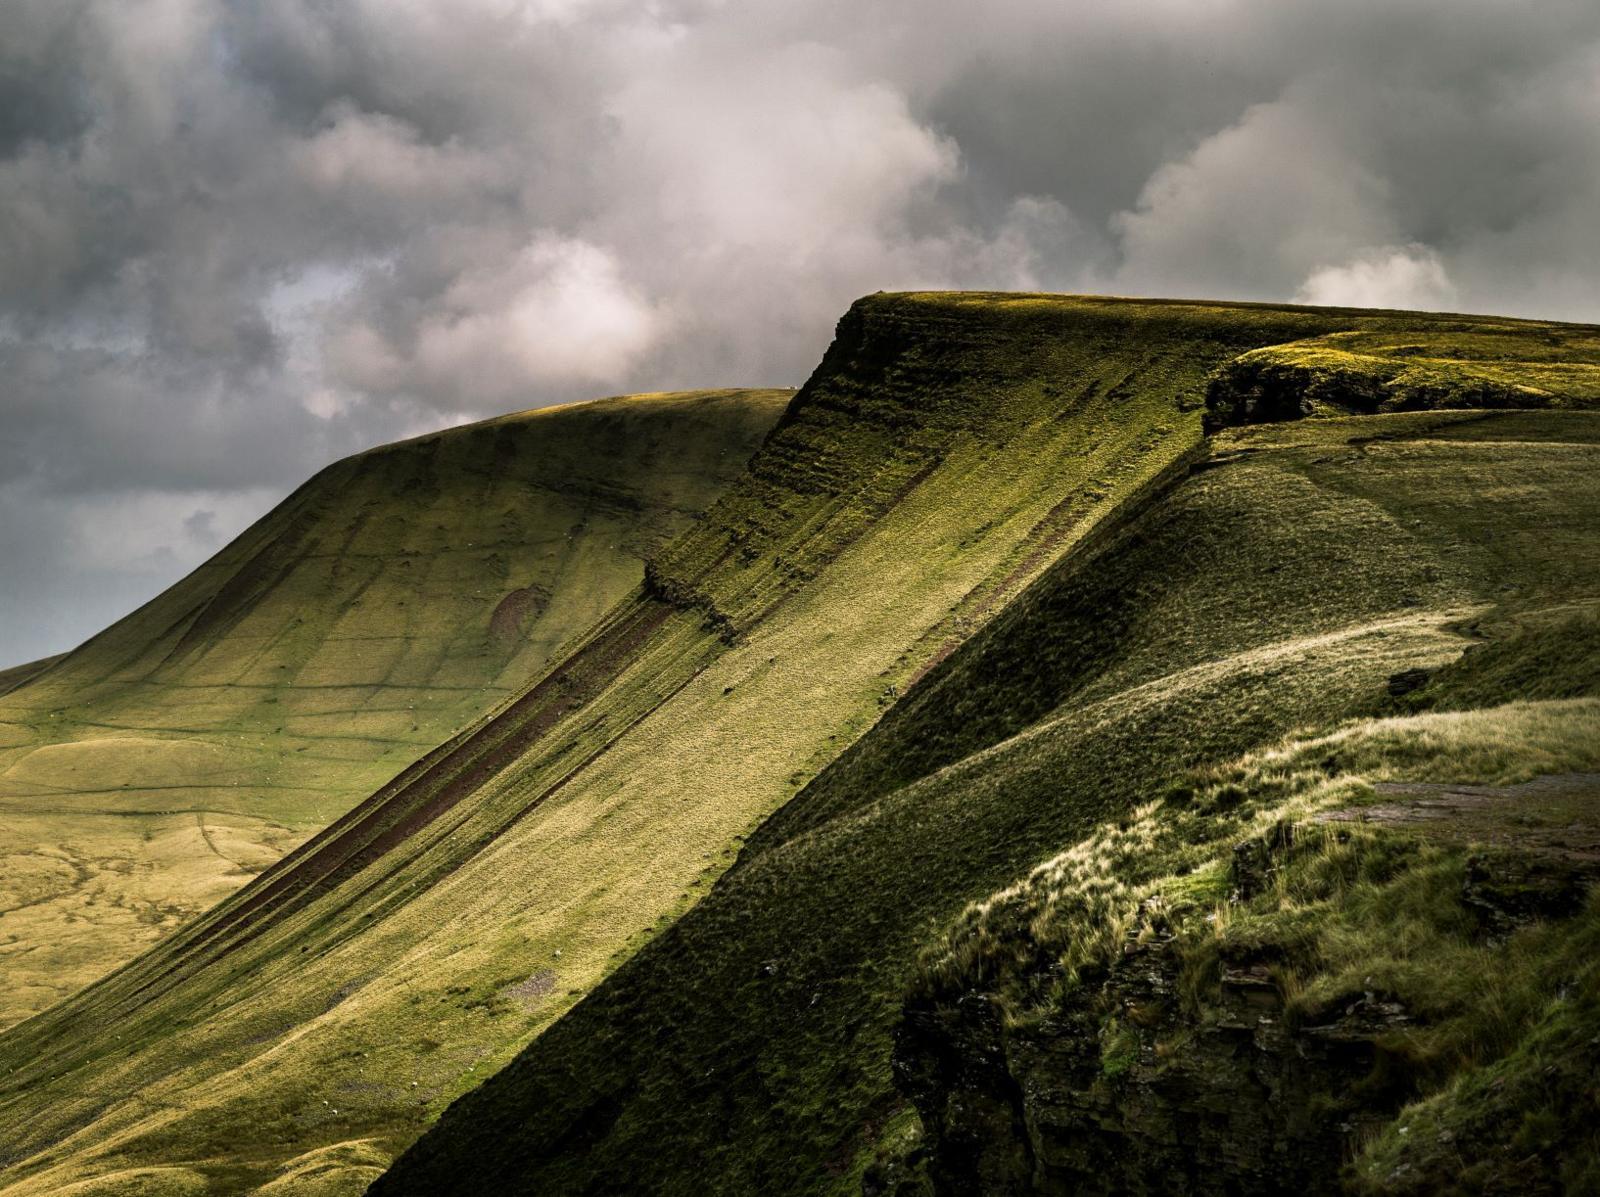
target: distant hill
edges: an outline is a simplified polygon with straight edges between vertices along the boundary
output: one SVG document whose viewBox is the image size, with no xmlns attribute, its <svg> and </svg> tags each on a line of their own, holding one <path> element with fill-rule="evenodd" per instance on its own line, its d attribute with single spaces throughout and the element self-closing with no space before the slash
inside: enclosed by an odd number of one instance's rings
<svg viewBox="0 0 1600 1197">
<path fill-rule="evenodd" d="M 1583 410 L 1600 357 L 1596 329 L 1485 318 L 1242 305 L 979 294 L 912 294 L 863 299 L 744 471 L 686 532 L 648 554 L 641 581 L 517 689 L 244 888 L 107 979 L 0 1036 L 0 1191 L 356 1193 L 381 1174 L 374 1193 L 953 1192 L 969 1159 L 1016 1188 L 1043 1151 L 996 1093 L 1016 1088 L 1004 1039 L 965 1035 L 961 1011 L 1005 1007 L 1047 1025 L 1066 960 L 1101 966 L 1166 877 L 1214 879 L 1235 819 L 1319 814 L 1255 762 L 1294 732 L 1293 761 L 1351 719 L 1395 785 L 1584 771 L 1588 626 L 1600 597 L 1600 415 Z M 1553 703 L 1514 715 L 1552 729 L 1535 754 L 1405 722 L 1451 702 L 1488 705 Z M 1364 370 L 1363 383 L 1284 408 L 1280 369 L 1234 369 L 1252 351 L 1307 343 L 1319 370 Z M 1486 344 L 1504 365 L 1561 359 L 1519 411 L 1481 410 Z M 1394 357 L 1419 337 L 1440 381 L 1389 388 L 1403 368 L 1326 360 L 1324 337 L 1371 337 L 1363 357 Z M 1148 1049 L 1139 1023 L 1093 1030 L 1094 1074 L 1115 1082 Z M 1078 911 L 1075 889 L 1099 878 L 1115 902 Z M 1120 830 L 1150 850 L 1135 864 L 1103 848 Z M 1228 917 L 1215 883 L 1185 909 Z M 1318 777 L 1346 784 L 1337 752 L 1322 750 Z M 1166 802 L 1192 844 L 1153 826 Z M 1071 863 L 1104 859 L 1127 870 L 1126 882 Z M 1477 638 L 1500 653 L 1457 662 Z M 1075 1073 L 1051 1081 L 1070 1109 Z"/>
<path fill-rule="evenodd" d="M 460 726 L 514 692 L 639 581 L 643 559 L 683 530 L 740 471 L 792 393 L 735 391 L 630 397 L 518 414 L 386 446 L 331 465 L 186 579 L 70 654 L 0 676 L 0 1027 L 36 1012 L 113 968 L 231 892 Z"/>
</svg>

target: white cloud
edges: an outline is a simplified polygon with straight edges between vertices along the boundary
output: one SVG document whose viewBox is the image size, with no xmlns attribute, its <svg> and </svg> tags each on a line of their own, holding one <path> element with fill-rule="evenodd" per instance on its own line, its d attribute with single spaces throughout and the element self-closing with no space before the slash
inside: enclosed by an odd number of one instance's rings
<svg viewBox="0 0 1600 1197">
<path fill-rule="evenodd" d="M 1333 6 L 1242 0 L 1096 5 L 1020 0 L 985 7 L 945 0 L 459 0 L 13 0 L 0 16 L 0 412 L 0 529 L 27 540 L 54 632 L 47 638 L 0 620 L 0 661 L 61 648 L 104 615 L 79 599 L 71 553 L 101 550 L 48 532 L 38 504 L 198 492 L 282 493 L 335 454 L 471 416 L 637 388 L 798 383 L 818 358 L 840 311 L 859 293 L 915 287 L 1043 288 L 1437 306 L 1600 320 L 1600 241 L 1591 232 L 1600 197 L 1600 7 L 1588 0 L 1513 5 L 1484 0 L 1350 0 Z M 219 535 L 238 529 L 245 507 L 207 500 Z M 182 519 L 177 501 L 147 509 L 147 516 Z"/>
<path fill-rule="evenodd" d="M 1411 310 L 1453 310 L 1459 302 L 1457 292 L 1438 253 L 1426 246 L 1415 244 L 1403 246 L 1383 246 L 1362 251 L 1341 264 L 1322 267 L 1312 272 L 1295 292 L 1295 302 L 1317 305 L 1366 307 Z"/>
<path fill-rule="evenodd" d="M 514 183 L 514 165 L 495 155 L 465 146 L 458 138 L 439 145 L 427 144 L 414 126 L 386 115 L 360 112 L 346 102 L 337 104 L 326 115 L 326 125 L 287 146 L 288 157 L 305 182 L 317 193 L 351 195 L 366 203 L 379 199 L 435 204 L 468 200 L 473 192 Z"/>
<path fill-rule="evenodd" d="M 629 377 L 639 357 L 656 346 L 668 325 L 665 315 L 624 278 L 616 255 L 588 242 L 545 231 L 504 260 L 481 262 L 461 271 L 419 317 L 389 336 L 369 323 L 355 322 L 341 326 L 328 346 L 328 362 L 340 385 L 359 391 L 427 394 L 441 407 L 472 411 L 527 403 L 532 396 L 573 387 L 608 387 Z"/>
<path fill-rule="evenodd" d="M 1307 269 L 1394 233 L 1385 183 L 1363 162 L 1338 129 L 1295 102 L 1281 101 L 1250 107 L 1237 122 L 1207 138 L 1190 153 L 1157 169 L 1143 188 L 1135 207 L 1112 218 L 1125 254 L 1119 281 L 1150 293 L 1176 289 L 1187 295 L 1267 299 L 1283 297 L 1285 276 L 1302 277 Z"/>
<path fill-rule="evenodd" d="M 647 202 L 651 235 L 665 235 L 681 253 L 715 253 L 731 250 L 761 250 L 774 268 L 801 267 L 840 238 L 892 238 L 909 205 L 957 175 L 959 158 L 955 145 L 915 120 L 904 95 L 886 81 L 857 78 L 844 54 L 815 44 L 776 47 L 742 62 L 679 43 L 657 57 L 650 75 L 626 82 L 605 106 L 617 129 L 609 194 L 633 225 Z"/>
</svg>

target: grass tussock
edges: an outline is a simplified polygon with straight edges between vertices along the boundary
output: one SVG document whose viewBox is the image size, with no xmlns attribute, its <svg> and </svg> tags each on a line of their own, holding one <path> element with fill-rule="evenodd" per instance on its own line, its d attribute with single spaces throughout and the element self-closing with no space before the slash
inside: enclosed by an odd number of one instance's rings
<svg viewBox="0 0 1600 1197">
<path fill-rule="evenodd" d="M 1585 698 L 1535 702 L 1521 701 L 1492 707 L 1360 720 L 1315 739 L 1247 754 L 1236 762 L 1198 774 L 1215 802 L 1229 793 L 1282 789 L 1302 781 L 1309 766 L 1324 776 L 1340 773 L 1357 775 L 1369 781 L 1460 782 L 1509 785 L 1546 773 L 1593 771 L 1600 766 L 1600 741 L 1592 732 L 1600 723 L 1600 700 Z"/>
<path fill-rule="evenodd" d="M 1508 785 L 1545 774 L 1600 771 L 1600 700 L 1517 702 L 1490 709 L 1359 720 L 1319 737 L 1293 737 L 1220 766 L 1198 769 L 1172 785 L 1162 799 L 1147 803 L 1034 869 L 1024 880 L 968 907 L 940 941 L 921 955 L 913 995 L 935 999 L 977 988 L 1003 992 L 1045 962 L 1054 984 L 1076 985 L 1084 973 L 1102 969 L 1122 943 L 1137 916 L 1168 918 L 1181 906 L 1217 921 L 1208 905 L 1226 899 L 1230 883 L 1224 849 L 1249 839 L 1269 840 L 1275 828 L 1304 823 L 1320 811 L 1374 802 L 1373 783 L 1440 782 Z M 1339 826 L 1301 832 L 1295 850 L 1296 868 L 1274 872 L 1273 903 L 1285 912 L 1327 901 L 1388 868 L 1377 846 L 1396 840 L 1390 833 Z M 1229 911 L 1229 926 L 1242 926 L 1238 911 Z M 1349 959 L 1370 958 L 1365 945 Z"/>
<path fill-rule="evenodd" d="M 1295 738 L 1190 775 L 1166 794 L 1041 865 L 1022 881 L 968 908 L 918 959 L 908 994 L 913 1003 L 951 1003 L 977 990 L 1000 1002 L 1011 1025 L 1048 1018 L 1074 990 L 1097 985 L 1129 945 L 1155 935 L 1172 938 L 1182 962 L 1181 998 L 1194 1024 L 1213 1018 L 1222 968 L 1230 962 L 1267 961 L 1288 1027 L 1319 1027 L 1365 999 L 1404 1013 L 1380 1038 L 1381 1086 L 1413 1102 L 1352 1164 L 1352 1183 L 1377 1191 L 1433 1184 L 1466 1164 L 1454 1145 L 1473 1132 L 1490 1138 L 1473 1150 L 1469 1173 L 1482 1183 L 1506 1165 L 1505 1152 L 1545 1153 L 1549 1167 L 1571 1177 L 1596 1175 L 1600 1146 L 1582 1112 L 1594 1103 L 1592 1090 L 1570 1109 L 1536 1093 L 1493 1099 L 1504 1086 L 1560 1085 L 1574 1067 L 1552 1055 L 1551 1042 L 1583 1034 L 1594 1057 L 1593 1024 L 1580 1021 L 1600 979 L 1600 892 L 1568 918 L 1532 918 L 1491 932 L 1463 897 L 1472 882 L 1511 859 L 1508 875 L 1520 879 L 1515 846 L 1376 822 L 1325 819 L 1329 812 L 1374 804 L 1376 783 L 1507 785 L 1547 774 L 1593 773 L 1600 765 L 1600 701 L 1578 699 L 1506 704 L 1495 708 L 1362 720 L 1321 736 Z M 1101 1029 L 1102 1064 L 1108 1080 L 1127 1070 L 1138 1051 L 1123 1011 L 1107 1012 Z M 1561 814 L 1593 827 L 1600 812 L 1581 800 Z M 1530 815 L 1512 803 L 1492 816 L 1512 827 L 1530 823 Z M 1262 869 L 1246 888 L 1236 862 L 1246 848 Z"/>
</svg>

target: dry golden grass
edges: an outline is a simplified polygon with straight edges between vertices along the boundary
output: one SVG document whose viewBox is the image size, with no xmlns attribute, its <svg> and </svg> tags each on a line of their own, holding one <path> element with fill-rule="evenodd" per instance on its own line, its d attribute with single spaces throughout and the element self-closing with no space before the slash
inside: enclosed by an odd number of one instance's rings
<svg viewBox="0 0 1600 1197">
<path fill-rule="evenodd" d="M 372 451 L 331 467 L 174 589 L 44 670 L 0 676 L 0 1028 L 43 1009 L 117 966 L 225 897 L 461 725 L 509 695 L 639 581 L 644 553 L 684 529 L 738 471 L 790 396 L 786 391 L 641 396 L 516 415 Z M 538 602 L 498 619 L 501 602 L 520 590 L 538 594 Z"/>
</svg>

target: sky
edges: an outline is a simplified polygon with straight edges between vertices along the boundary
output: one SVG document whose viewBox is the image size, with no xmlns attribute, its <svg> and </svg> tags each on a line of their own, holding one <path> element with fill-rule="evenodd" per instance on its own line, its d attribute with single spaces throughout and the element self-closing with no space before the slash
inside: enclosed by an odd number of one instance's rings
<svg viewBox="0 0 1600 1197">
<path fill-rule="evenodd" d="M 178 579 L 325 463 L 375 443 L 506 411 L 636 390 L 803 383 L 851 299 L 870 291 L 933 287 L 1031 289 L 1467 310 L 1600 322 L 1600 5 L 1591 0 L 1339 0 L 650 0 L 0 0 L 0 667 L 67 649 Z"/>
</svg>

